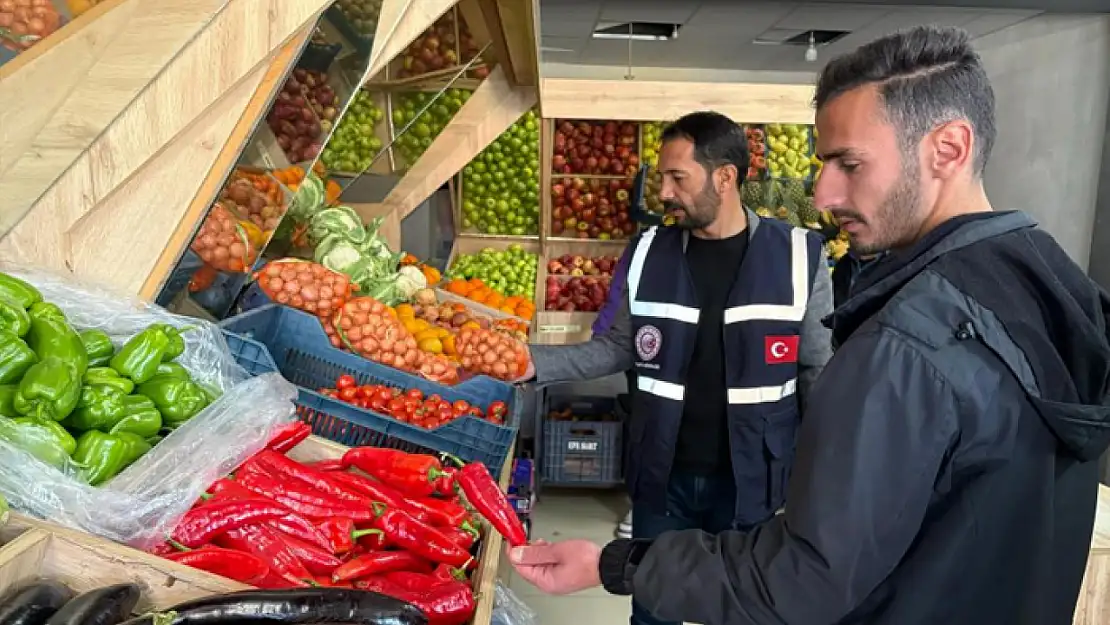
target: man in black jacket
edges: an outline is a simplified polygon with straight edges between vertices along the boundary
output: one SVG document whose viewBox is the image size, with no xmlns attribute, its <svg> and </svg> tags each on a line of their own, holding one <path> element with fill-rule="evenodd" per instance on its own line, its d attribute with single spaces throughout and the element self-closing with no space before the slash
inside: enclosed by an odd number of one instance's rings
<svg viewBox="0 0 1110 625">
<path fill-rule="evenodd" d="M 515 549 L 509 556 L 522 576 L 548 592 L 565 593 L 600 584 L 614 594 L 628 594 L 659 618 L 728 625 L 1065 625 L 1071 622 L 1087 559 L 1097 495 L 1097 460 L 1110 440 L 1108 311 L 1110 300 L 1031 219 L 1019 212 L 992 212 L 981 179 L 995 136 L 993 90 L 964 31 L 921 26 L 876 41 L 827 64 L 816 87 L 818 154 L 826 162 L 816 190 L 816 205 L 833 211 L 861 254 L 892 250 L 860 279 L 849 302 L 835 312 L 834 337 L 840 347 L 815 384 L 805 410 L 785 512 L 747 532 L 670 531 L 651 541 L 614 541 L 602 549 L 584 540 Z"/>
</svg>

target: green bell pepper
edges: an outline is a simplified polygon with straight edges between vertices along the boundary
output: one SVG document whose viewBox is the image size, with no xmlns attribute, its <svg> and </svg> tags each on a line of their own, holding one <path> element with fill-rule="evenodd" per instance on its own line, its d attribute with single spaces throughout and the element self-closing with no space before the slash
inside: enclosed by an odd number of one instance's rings
<svg viewBox="0 0 1110 625">
<path fill-rule="evenodd" d="M 130 395 L 124 398 L 124 416 L 111 428 L 110 433 L 117 434 L 127 432 L 136 434 L 144 438 L 150 438 L 156 436 L 162 427 L 163 421 L 162 416 L 151 399 L 142 395 Z"/>
<path fill-rule="evenodd" d="M 59 423 L 26 417 L 11 419 L 0 417 L 0 438 L 14 446 L 23 450 L 42 461 L 57 468 L 62 468 L 76 449 L 77 442 Z"/>
<path fill-rule="evenodd" d="M 83 378 L 83 383 L 87 386 L 104 386 L 113 388 L 118 390 L 124 395 L 128 395 L 134 391 L 134 383 L 126 378 L 121 377 L 115 370 L 108 367 L 93 367 L 86 372 Z"/>
<path fill-rule="evenodd" d="M 151 326 L 129 339 L 119 351 L 110 359 L 110 366 L 121 375 L 130 379 L 137 384 L 141 384 L 156 376 L 158 366 L 162 363 L 170 341 L 164 332 L 155 326 Z"/>
<path fill-rule="evenodd" d="M 125 399 L 127 395 L 118 389 L 108 386 L 91 386 L 87 385 L 82 388 L 80 399 L 77 408 L 61 423 L 68 429 L 82 431 L 94 430 L 109 431 L 126 415 L 126 408 Z"/>
<path fill-rule="evenodd" d="M 182 334 L 192 329 L 192 327 L 180 330 L 174 326 L 160 323 L 152 325 L 151 327 L 159 330 L 168 338 L 168 344 L 163 356 L 163 362 L 169 362 L 177 358 L 184 353 L 185 347 L 185 343 Z"/>
<path fill-rule="evenodd" d="M 27 336 L 27 343 L 42 361 L 52 356 L 70 363 L 76 368 L 79 380 L 88 368 L 88 358 L 82 339 L 68 322 L 62 310 L 54 304 L 40 302 L 33 305 L 30 310 L 31 326 Z"/>
<path fill-rule="evenodd" d="M 123 439 L 118 436 L 94 430 L 90 430 L 81 435 L 77 440 L 76 450 L 73 454 L 73 460 L 82 466 L 81 475 L 84 480 L 91 485 L 96 486 L 108 481 L 122 471 L 131 452 L 129 444 Z"/>
<path fill-rule="evenodd" d="M 87 355 L 90 367 L 103 367 L 107 366 L 115 352 L 114 346 L 109 335 L 102 331 L 93 329 L 89 329 L 79 333 Z"/>
<path fill-rule="evenodd" d="M 27 311 L 17 303 L 9 299 L 0 296 L 0 329 L 8 330 L 20 337 L 25 336 L 30 328 L 31 319 Z"/>
<path fill-rule="evenodd" d="M 157 367 L 156 377 L 172 377 L 176 379 L 192 379 L 191 375 L 185 367 L 178 363 L 174 362 L 164 362 Z"/>
<path fill-rule="evenodd" d="M 5 385 L 0 385 L 0 416 L 13 417 L 18 417 L 19 413 L 14 409 L 14 398 L 18 390 L 18 384 L 9 384 Z"/>
<path fill-rule="evenodd" d="M 26 373 L 39 359 L 37 355 L 26 342 L 11 331 L 0 329 L 0 384 L 7 384 L 18 383 Z"/>
<path fill-rule="evenodd" d="M 166 377 L 158 376 L 139 386 L 136 393 L 149 397 L 157 407 L 162 416 L 166 426 L 174 427 L 192 418 L 210 403 L 209 395 L 201 387 L 191 380 L 184 380 L 172 377 Z"/>
<path fill-rule="evenodd" d="M 42 294 L 32 285 L 23 280 L 4 273 L 0 273 L 0 297 L 10 300 L 25 309 L 29 309 L 35 304 L 43 300 Z"/>
<path fill-rule="evenodd" d="M 14 408 L 20 414 L 58 421 L 65 419 L 76 407 L 81 397 L 81 377 L 72 363 L 55 357 L 49 357 L 31 366 L 23 377 L 13 401 Z"/>
<path fill-rule="evenodd" d="M 144 437 L 130 432 L 122 432 L 113 434 L 122 440 L 125 446 L 126 451 L 124 468 L 128 467 L 147 453 L 152 449 L 153 445 L 147 441 Z"/>
</svg>

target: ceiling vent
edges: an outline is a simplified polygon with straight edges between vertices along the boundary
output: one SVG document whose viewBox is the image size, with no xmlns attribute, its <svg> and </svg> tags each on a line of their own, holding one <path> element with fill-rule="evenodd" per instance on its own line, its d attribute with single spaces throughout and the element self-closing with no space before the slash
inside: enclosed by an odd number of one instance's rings
<svg viewBox="0 0 1110 625">
<path fill-rule="evenodd" d="M 794 29 L 770 29 L 755 39 L 752 43 L 760 45 L 786 45 L 802 47 L 807 47 L 812 43 L 817 46 L 828 45 L 848 35 L 851 31 L 831 30 L 807 30 L 803 31 Z"/>
<path fill-rule="evenodd" d="M 598 24 L 592 34 L 592 38 L 599 39 L 633 40 L 642 41 L 667 41 L 678 37 L 680 25 L 673 23 L 641 22 L 627 22 L 623 23 L 609 22 L 603 22 Z"/>
</svg>

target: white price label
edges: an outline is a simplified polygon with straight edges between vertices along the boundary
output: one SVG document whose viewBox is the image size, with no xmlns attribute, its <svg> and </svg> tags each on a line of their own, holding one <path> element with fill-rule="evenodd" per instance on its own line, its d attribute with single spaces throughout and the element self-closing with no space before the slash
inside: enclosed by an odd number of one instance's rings
<svg viewBox="0 0 1110 625">
<path fill-rule="evenodd" d="M 590 452 L 596 452 L 599 448 L 599 443 L 596 441 L 568 441 L 567 448 L 568 451 Z"/>
</svg>

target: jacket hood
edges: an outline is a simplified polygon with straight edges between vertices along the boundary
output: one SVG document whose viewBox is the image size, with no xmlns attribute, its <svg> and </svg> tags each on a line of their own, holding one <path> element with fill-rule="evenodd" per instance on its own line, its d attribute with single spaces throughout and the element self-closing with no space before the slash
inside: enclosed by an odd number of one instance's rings
<svg viewBox="0 0 1110 625">
<path fill-rule="evenodd" d="M 936 229 L 911 248 L 890 253 L 860 278 L 849 300 L 829 317 L 836 344 L 845 341 L 862 323 L 881 310 L 913 277 L 933 266 L 967 296 L 991 311 L 1001 322 L 1000 336 L 976 337 L 1002 359 L 1026 389 L 1027 396 L 1066 452 L 1083 461 L 1096 460 L 1110 444 L 1110 340 L 1107 329 L 1110 318 L 1110 299 L 1029 216 L 1015 211 L 978 214 L 954 219 Z M 1002 343 L 1016 345 L 1018 350 L 998 349 Z"/>
</svg>

